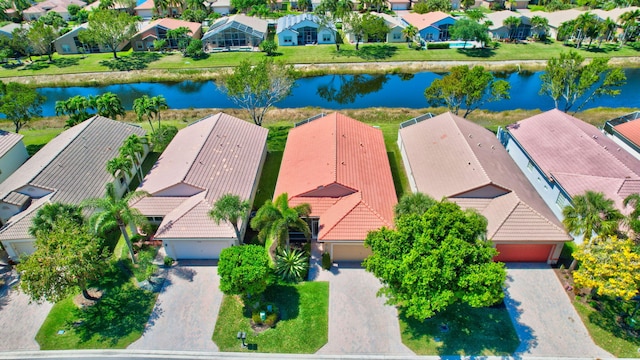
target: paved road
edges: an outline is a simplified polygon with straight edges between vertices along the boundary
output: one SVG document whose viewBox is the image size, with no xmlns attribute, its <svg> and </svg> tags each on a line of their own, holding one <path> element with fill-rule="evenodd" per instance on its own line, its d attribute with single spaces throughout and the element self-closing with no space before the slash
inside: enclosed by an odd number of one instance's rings
<svg viewBox="0 0 640 360">
<path fill-rule="evenodd" d="M 153 350 L 219 351 L 215 343 L 211 340 L 222 298 L 222 294 L 219 289 L 219 278 L 217 274 L 217 266 L 204 263 L 201 267 L 193 264 L 189 265 L 174 266 L 170 269 L 167 279 L 157 301 L 146 330 L 140 339 L 128 347 L 128 349 Z"/>
<path fill-rule="evenodd" d="M 318 274 L 317 281 L 330 281 L 329 316 L 329 342 L 315 354 L 349 354 L 414 355 L 401 341 L 396 308 L 384 304 L 385 300 L 375 295 L 381 286 L 379 281 L 373 275 L 358 267 L 351 268 L 334 268 L 332 272 L 322 271 Z"/>
<path fill-rule="evenodd" d="M 568 295 L 554 272 L 547 264 L 517 264 L 513 263 L 507 265 L 507 285 L 505 303 L 514 323 L 519 336 L 522 342 L 515 355 L 521 355 L 569 357 L 614 357 L 594 344 L 588 332 L 570 301 Z"/>
<path fill-rule="evenodd" d="M 39 350 L 39 345 L 35 340 L 35 336 L 42 325 L 53 305 L 49 303 L 36 304 L 36 303 L 29 304 L 29 297 L 15 289 L 9 290 L 7 285 L 0 289 L 0 351 L 15 350 Z M 10 282 L 9 274 L 3 274 Z M 14 288 L 19 285 L 15 284 Z"/>
</svg>

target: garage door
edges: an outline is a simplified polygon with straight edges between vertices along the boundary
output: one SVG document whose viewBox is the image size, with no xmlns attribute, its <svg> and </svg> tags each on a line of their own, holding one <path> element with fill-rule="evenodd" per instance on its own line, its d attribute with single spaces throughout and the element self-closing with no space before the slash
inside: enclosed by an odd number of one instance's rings
<svg viewBox="0 0 640 360">
<path fill-rule="evenodd" d="M 173 258 L 178 260 L 185 259 L 218 259 L 222 249 L 232 246 L 230 241 L 202 240 L 191 240 L 189 241 L 165 241 L 167 254 Z"/>
<path fill-rule="evenodd" d="M 500 244 L 496 246 L 499 254 L 494 260 L 504 262 L 547 262 L 547 261 L 554 246 L 553 244 L 526 244 L 518 245 Z"/>
<path fill-rule="evenodd" d="M 13 249 L 17 259 L 22 255 L 28 255 L 32 254 L 35 250 L 35 242 L 33 241 L 27 241 L 23 242 L 13 242 L 11 245 L 12 249 Z"/>
<path fill-rule="evenodd" d="M 368 256 L 371 255 L 371 251 L 369 248 L 365 248 L 361 242 L 360 244 L 333 244 L 332 247 L 332 260 L 337 262 L 338 261 L 361 261 Z"/>
</svg>

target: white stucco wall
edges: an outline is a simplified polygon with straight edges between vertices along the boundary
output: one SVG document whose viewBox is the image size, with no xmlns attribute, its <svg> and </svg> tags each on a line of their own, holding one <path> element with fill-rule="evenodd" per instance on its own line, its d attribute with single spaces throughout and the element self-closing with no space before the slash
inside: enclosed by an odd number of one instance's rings
<svg viewBox="0 0 640 360">
<path fill-rule="evenodd" d="M 23 142 L 19 141 L 8 151 L 0 159 L 0 182 L 5 180 L 27 160 L 29 156 L 25 146 Z"/>
</svg>

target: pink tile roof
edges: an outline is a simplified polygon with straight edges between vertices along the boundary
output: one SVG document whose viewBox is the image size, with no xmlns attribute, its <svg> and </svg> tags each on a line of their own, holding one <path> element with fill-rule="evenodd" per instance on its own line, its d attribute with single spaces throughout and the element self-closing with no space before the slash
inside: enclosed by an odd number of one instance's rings
<svg viewBox="0 0 640 360">
<path fill-rule="evenodd" d="M 562 225 L 535 190 L 503 147 L 493 133 L 478 125 L 450 113 L 446 113 L 401 129 L 399 135 L 405 155 L 405 164 L 408 164 L 407 172 L 414 180 L 417 190 L 438 199 L 445 197 L 465 208 L 475 208 L 488 219 L 487 237 L 496 241 L 512 242 L 517 241 L 571 241 Z"/>
<path fill-rule="evenodd" d="M 508 130 L 516 141 L 522 146 L 532 159 L 550 180 L 556 181 L 571 196 L 583 194 L 587 189 L 603 193 L 609 198 L 614 200 L 620 210 L 625 211 L 622 204 L 626 191 L 621 191 L 640 181 L 640 162 L 593 126 L 558 110 L 551 110 L 508 126 Z"/>
<path fill-rule="evenodd" d="M 146 0 L 141 4 L 135 7 L 134 10 L 151 10 L 155 8 L 155 4 L 154 0 Z"/>
<path fill-rule="evenodd" d="M 152 28 L 159 26 L 163 27 L 167 29 L 174 30 L 180 27 L 186 27 L 190 29 L 190 36 L 192 36 L 201 29 L 202 24 L 194 22 L 190 22 L 177 19 L 169 18 L 161 18 L 163 19 L 158 19 L 151 22 L 142 27 L 135 36 L 145 32 Z"/>
<path fill-rule="evenodd" d="M 251 199 L 254 188 L 257 184 L 266 148 L 267 129 L 223 113 L 219 113 L 201 120 L 179 131 L 143 181 L 139 189 L 147 191 L 154 197 L 165 199 L 155 205 L 161 209 L 153 208 L 154 200 L 144 199 L 133 205 L 146 215 L 153 216 L 166 215 L 155 237 L 160 238 L 234 237 L 233 229 L 226 224 L 216 225 L 206 214 L 218 198 L 227 193 L 237 194 L 243 199 Z M 178 227 L 177 223 L 190 226 Z M 175 206 L 168 210 L 167 206 Z M 160 210 L 165 214 L 157 214 Z"/>
<path fill-rule="evenodd" d="M 614 126 L 614 129 L 619 133 L 630 141 L 639 146 L 640 146 L 640 119 L 635 119 L 637 120 L 630 121 Z"/>
<path fill-rule="evenodd" d="M 444 19 L 452 16 L 448 14 L 440 11 L 436 11 L 423 14 L 414 13 L 410 13 L 402 15 L 402 17 L 405 21 L 421 30 L 431 26 L 435 23 Z"/>
<path fill-rule="evenodd" d="M 292 129 L 289 134 L 275 190 L 275 197 L 283 193 L 288 193 L 291 204 L 308 203 L 312 205 L 312 216 L 319 217 L 320 224 L 319 241 L 341 240 L 350 240 L 363 241 L 368 232 L 384 226 L 393 227 L 393 208 L 397 201 L 392 177 L 382 134 L 380 130 L 338 113 L 334 113 Z"/>
<path fill-rule="evenodd" d="M 37 13 L 49 11 L 59 11 L 66 12 L 69 5 L 77 5 L 84 8 L 87 4 L 83 1 L 79 0 L 46 0 L 41 2 L 37 3 L 31 7 L 24 10 L 23 13 Z"/>
</svg>

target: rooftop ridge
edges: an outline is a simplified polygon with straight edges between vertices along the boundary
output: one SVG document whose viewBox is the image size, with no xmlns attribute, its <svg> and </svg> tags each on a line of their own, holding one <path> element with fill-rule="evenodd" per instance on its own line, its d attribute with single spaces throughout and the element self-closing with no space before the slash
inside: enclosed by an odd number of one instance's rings
<svg viewBox="0 0 640 360">
<path fill-rule="evenodd" d="M 487 173 L 484 167 L 478 158 L 473 148 L 469 142 L 468 137 L 464 135 L 464 133 L 460 127 L 460 126 L 451 112 L 446 113 L 454 124 L 456 128 L 462 136 L 465 141 L 464 142 L 467 146 L 474 159 L 476 163 L 480 168 L 488 184 L 492 183 L 492 180 Z M 501 186 L 502 187 L 508 189 L 507 187 Z"/>
</svg>

